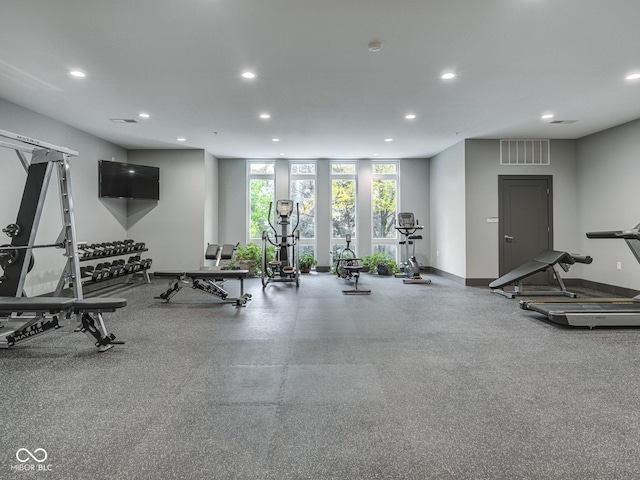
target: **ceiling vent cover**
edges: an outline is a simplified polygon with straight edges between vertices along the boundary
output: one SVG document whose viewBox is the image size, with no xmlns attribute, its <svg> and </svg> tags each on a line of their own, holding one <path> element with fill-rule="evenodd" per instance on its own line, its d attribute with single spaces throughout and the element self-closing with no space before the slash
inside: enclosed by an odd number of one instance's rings
<svg viewBox="0 0 640 480">
<path fill-rule="evenodd" d="M 137 120 L 133 119 L 115 118 L 113 118 L 109 120 L 115 123 L 139 123 Z"/>
<path fill-rule="evenodd" d="M 500 151 L 501 149 L 500 162 L 501 165 L 550 165 L 550 143 L 548 139 L 503 139 L 500 143 Z"/>
<path fill-rule="evenodd" d="M 564 124 L 572 124 L 577 122 L 577 120 L 554 120 L 548 123 L 553 124 L 557 124 L 555 125 Z"/>
</svg>

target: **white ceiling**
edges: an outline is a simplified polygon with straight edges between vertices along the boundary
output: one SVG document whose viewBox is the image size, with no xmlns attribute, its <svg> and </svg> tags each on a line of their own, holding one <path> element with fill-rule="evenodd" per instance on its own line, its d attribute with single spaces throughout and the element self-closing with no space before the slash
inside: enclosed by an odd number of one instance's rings
<svg viewBox="0 0 640 480">
<path fill-rule="evenodd" d="M 265 158 L 373 158 L 429 157 L 466 138 L 578 138 L 640 117 L 640 81 L 624 80 L 629 73 L 640 72 L 640 0 L 19 0 L 3 0 L 0 9 L 0 97 L 130 149 L 203 148 L 218 157 Z M 135 124 L 115 124 L 113 118 L 135 119 L 140 111 L 152 116 Z M 555 120 L 577 120 L 571 124 L 551 124 L 540 116 L 552 111 Z M 86 79 L 71 78 L 67 72 L 73 67 L 86 71 Z M 372 40 L 383 43 L 380 52 L 370 53 L 367 47 Z M 449 70 L 457 72 L 455 80 L 443 81 L 439 76 Z M 239 75 L 249 69 L 258 76 L 249 82 Z M 273 115 L 268 121 L 257 118 L 263 111 Z M 414 121 L 403 118 L 407 112 L 418 115 Z"/>
</svg>

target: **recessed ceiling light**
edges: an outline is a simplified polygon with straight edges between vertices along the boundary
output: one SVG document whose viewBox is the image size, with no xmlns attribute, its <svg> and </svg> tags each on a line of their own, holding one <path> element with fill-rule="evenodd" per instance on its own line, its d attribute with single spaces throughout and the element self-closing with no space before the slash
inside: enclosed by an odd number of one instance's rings
<svg viewBox="0 0 640 480">
<path fill-rule="evenodd" d="M 271 117 L 271 115 L 266 113 L 263 113 L 259 115 L 259 118 L 264 119 L 270 119 Z"/>
<path fill-rule="evenodd" d="M 252 72 L 248 71 L 246 71 L 242 73 L 242 77 L 246 79 L 252 79 L 256 78 L 256 74 Z"/>
<path fill-rule="evenodd" d="M 179 137 L 175 139 L 179 142 L 185 142 L 186 140 L 187 139 L 183 137 Z"/>
<path fill-rule="evenodd" d="M 151 116 L 147 113 L 140 113 L 137 115 L 141 118 L 148 118 Z"/>
<path fill-rule="evenodd" d="M 384 141 L 387 142 L 393 142 L 393 139 L 391 138 L 385 138 Z"/>
<path fill-rule="evenodd" d="M 379 153 L 373 153 L 372 156 L 379 156 Z"/>
<path fill-rule="evenodd" d="M 640 73 L 634 73 L 629 75 L 625 78 L 628 80 L 635 80 L 640 79 Z"/>
<path fill-rule="evenodd" d="M 278 142 L 281 140 L 278 138 L 272 138 L 272 141 L 274 142 Z"/>
<path fill-rule="evenodd" d="M 446 72 L 448 73 L 445 73 L 440 77 L 444 80 L 448 80 L 452 79 L 456 77 L 456 74 L 451 72 Z"/>
<path fill-rule="evenodd" d="M 543 119 L 550 119 L 554 117 L 554 114 L 545 114 L 540 117 Z"/>
<path fill-rule="evenodd" d="M 285 156 L 285 153 L 280 153 L 279 156 Z"/>
<path fill-rule="evenodd" d="M 83 72 L 79 70 L 71 70 L 70 69 L 69 74 L 77 78 L 85 78 L 86 76 L 87 75 Z"/>
<path fill-rule="evenodd" d="M 410 120 L 415 119 L 416 117 L 416 115 L 414 114 L 408 114 L 403 118 Z"/>
</svg>

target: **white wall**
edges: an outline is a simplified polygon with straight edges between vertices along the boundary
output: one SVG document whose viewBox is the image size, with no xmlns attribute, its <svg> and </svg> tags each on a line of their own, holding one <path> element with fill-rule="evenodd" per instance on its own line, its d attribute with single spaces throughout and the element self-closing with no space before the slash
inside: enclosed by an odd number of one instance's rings
<svg viewBox="0 0 640 480">
<path fill-rule="evenodd" d="M 465 176 L 465 142 L 461 142 L 431 158 L 429 174 L 430 212 L 431 266 L 439 270 L 463 279 L 466 277 L 466 254 L 465 241 L 466 235 Z"/>
<path fill-rule="evenodd" d="M 499 277 L 499 252 L 498 223 L 487 223 L 487 217 L 498 217 L 498 175 L 553 175 L 553 215 L 554 249 L 587 254 L 591 252 L 580 252 L 582 245 L 580 239 L 582 234 L 579 225 L 575 141 L 571 140 L 551 140 L 550 166 L 532 166 L 500 165 L 500 140 L 466 140 L 465 185 L 463 189 L 466 194 L 466 279 L 493 279 Z M 580 278 L 583 270 L 588 266 L 576 265 L 562 277 L 571 278 Z"/>
<path fill-rule="evenodd" d="M 238 243 L 245 244 L 247 240 L 248 230 L 247 205 L 248 199 L 246 176 L 246 161 L 238 159 L 218 159 L 219 180 L 218 217 L 219 221 L 218 230 L 218 240 L 221 244 L 228 243 Z"/>
<path fill-rule="evenodd" d="M 204 177 L 205 185 L 204 212 L 204 239 L 205 245 L 209 243 L 216 243 L 218 240 L 218 182 L 219 178 L 218 169 L 218 159 L 207 152 L 204 152 L 204 163 L 205 173 Z"/>
<path fill-rule="evenodd" d="M 206 181 L 205 154 L 204 150 L 135 150 L 129 152 L 129 163 L 160 167 L 160 201 L 138 200 L 128 200 L 128 235 L 135 240 L 145 242 L 149 250 L 148 256 L 153 259 L 152 271 L 178 269 L 197 269 L 204 263 L 205 239 L 205 214 L 206 184 L 211 183 Z"/>
<path fill-rule="evenodd" d="M 64 124 L 0 99 L 0 129 L 23 135 L 78 151 L 80 156 L 70 159 L 72 189 L 77 236 L 79 241 L 98 242 L 123 239 L 127 238 L 124 209 L 102 203 L 98 197 L 98 160 L 103 159 L 127 162 L 127 152 L 122 148 Z M 0 147 L 0 205 L 0 227 L 4 228 L 7 224 L 15 222 L 26 178 L 26 174 L 13 150 Z M 37 295 L 54 291 L 66 261 L 60 249 L 38 249 L 35 254 L 35 267 L 26 279 L 27 295 Z M 57 177 L 54 173 L 51 180 L 41 221 L 36 239 L 36 243 L 53 243 L 62 229 Z M 1 244 L 10 243 L 10 238 L 0 239 Z M 115 214 L 109 210 L 115 208 Z"/>
<path fill-rule="evenodd" d="M 587 239 L 584 233 L 589 231 L 618 230 L 635 227 L 640 221 L 640 203 L 638 199 L 638 182 L 640 178 L 640 119 L 584 138 L 577 141 L 579 199 L 580 237 L 583 250 L 593 256 L 594 262 L 584 270 L 583 278 L 594 282 L 640 290 L 640 267 L 624 241 L 611 239 L 593 240 Z M 617 269 L 616 262 L 621 262 L 622 270 Z"/>
</svg>

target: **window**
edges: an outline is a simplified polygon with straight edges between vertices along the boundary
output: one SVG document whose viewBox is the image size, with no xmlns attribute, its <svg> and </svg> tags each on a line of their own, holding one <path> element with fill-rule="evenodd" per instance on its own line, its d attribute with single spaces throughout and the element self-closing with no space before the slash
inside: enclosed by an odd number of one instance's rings
<svg viewBox="0 0 640 480">
<path fill-rule="evenodd" d="M 372 252 L 389 253 L 393 258 L 397 259 L 397 241 L 398 236 L 395 228 L 397 212 L 398 186 L 398 162 L 387 162 L 383 163 L 372 163 Z"/>
<path fill-rule="evenodd" d="M 357 237 L 356 206 L 357 182 L 357 164 L 354 162 L 333 162 L 331 165 L 331 196 L 332 200 L 331 209 L 331 251 L 334 258 L 337 258 L 338 251 L 346 247 L 345 235 L 350 234 L 354 244 Z M 350 247 L 354 248 L 355 244 Z"/>
<path fill-rule="evenodd" d="M 269 229 L 268 221 L 269 207 L 270 203 L 274 201 L 275 169 L 273 162 L 248 162 L 248 169 L 249 195 L 249 227 L 249 240 L 254 242 L 260 240 L 262 236 L 262 232 Z"/>
<path fill-rule="evenodd" d="M 300 216 L 299 220 L 300 242 L 300 253 L 311 253 L 315 256 L 316 234 L 316 166 L 315 162 L 292 162 L 290 165 L 290 197 L 293 201 L 298 203 Z"/>
<path fill-rule="evenodd" d="M 332 224 L 332 239 L 336 240 L 345 238 L 346 234 L 351 234 L 352 239 L 357 238 L 356 225 L 356 163 L 332 163 L 331 168 L 332 202 L 331 218 Z"/>
</svg>

